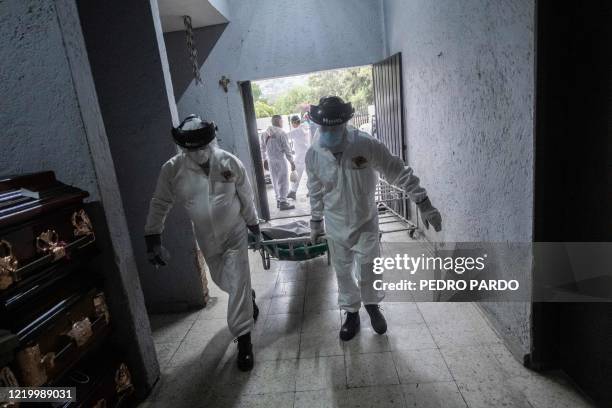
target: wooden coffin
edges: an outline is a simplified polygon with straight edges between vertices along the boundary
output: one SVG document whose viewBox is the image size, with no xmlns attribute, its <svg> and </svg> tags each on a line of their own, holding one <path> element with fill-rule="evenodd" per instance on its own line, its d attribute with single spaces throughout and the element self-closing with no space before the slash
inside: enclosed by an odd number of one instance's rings
<svg viewBox="0 0 612 408">
<path fill-rule="evenodd" d="M 61 406 L 66 408 L 71 407 L 100 407 L 114 408 L 133 406 L 135 401 L 133 395 L 134 387 L 132 383 L 131 373 L 120 352 L 109 346 L 105 346 L 97 353 L 84 360 L 65 376 L 59 387 L 76 387 L 77 402 L 67 403 Z"/>
<path fill-rule="evenodd" d="M 53 172 L 43 172 L 34 174 L 0 179 L 0 292 L 15 285 L 40 272 L 48 265 L 59 262 L 69 262 L 71 258 L 87 248 L 96 240 L 91 222 L 83 208 L 83 200 L 88 196 L 87 192 L 60 182 L 56 180 Z"/>
<path fill-rule="evenodd" d="M 16 332 L 20 343 L 20 347 L 16 354 L 13 366 L 15 375 L 20 386 L 39 386 L 46 385 L 51 386 L 75 365 L 80 359 L 93 352 L 104 342 L 108 334 L 110 317 L 103 292 L 94 289 L 83 292 L 76 292 L 65 297 L 53 305 Z"/>
</svg>

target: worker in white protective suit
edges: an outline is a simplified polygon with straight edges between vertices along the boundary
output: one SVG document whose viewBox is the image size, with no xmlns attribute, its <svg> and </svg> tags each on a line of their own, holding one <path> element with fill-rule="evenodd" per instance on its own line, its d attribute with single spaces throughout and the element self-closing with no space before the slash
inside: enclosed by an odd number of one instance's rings
<svg viewBox="0 0 612 408">
<path fill-rule="evenodd" d="M 193 224 L 197 243 L 203 254 L 210 271 L 212 279 L 221 289 L 229 294 L 227 320 L 230 332 L 238 339 L 238 368 L 244 371 L 252 369 L 254 361 L 250 334 L 258 314 L 254 291 L 252 290 L 248 259 L 247 227 L 256 237 L 256 247 L 261 240 L 257 213 L 253 201 L 254 195 L 244 167 L 238 158 L 218 147 L 215 139 L 216 127 L 213 122 L 205 122 L 195 115 L 189 115 L 172 133 L 175 142 L 182 150 L 163 165 L 150 206 L 145 228 L 145 236 L 149 261 L 156 266 L 166 265 L 169 253 L 162 247 L 161 238 L 167 214 L 175 203 L 183 204 Z"/>
<path fill-rule="evenodd" d="M 352 339 L 360 329 L 359 309 L 363 303 L 369 315 L 373 329 L 380 334 L 386 333 L 387 323 L 378 306 L 384 297 L 384 291 L 374 289 L 373 282 L 383 276 L 373 274 L 373 259 L 380 256 L 378 212 L 374 196 L 379 174 L 385 177 L 388 182 L 403 189 L 419 208 L 426 228 L 431 224 L 437 232 L 441 229 L 441 214 L 431 204 L 425 189 L 419 186 L 419 180 L 400 158 L 393 156 L 385 146 L 365 133 L 346 125 L 354 111 L 350 103 L 344 103 L 340 97 L 333 96 L 320 99 L 319 105 L 311 106 L 310 115 L 312 120 L 320 126 L 318 138 L 312 144 L 306 155 L 306 167 L 311 208 L 311 239 L 314 243 L 325 232 L 331 255 L 331 261 L 336 273 L 339 291 L 338 300 L 340 308 L 345 311 L 347 316 L 341 328 L 340 338 L 345 341 Z"/>
<path fill-rule="evenodd" d="M 296 178 L 291 182 L 291 186 L 287 197 L 295 200 L 297 191 L 305 168 L 305 156 L 310 144 L 310 138 L 308 133 L 301 125 L 300 118 L 295 114 L 291 119 L 292 130 L 290 131 L 289 136 L 293 143 L 294 156 L 294 160 L 296 171 Z"/>
<path fill-rule="evenodd" d="M 296 169 L 291 148 L 290 148 L 287 135 L 282 128 L 282 118 L 279 114 L 272 117 L 272 125 L 263 133 L 262 137 L 264 168 L 270 171 L 270 173 L 277 203 L 277 207 L 282 211 L 296 208 L 287 202 L 287 198 L 289 183 L 287 161 L 290 163 L 292 172 Z"/>
</svg>

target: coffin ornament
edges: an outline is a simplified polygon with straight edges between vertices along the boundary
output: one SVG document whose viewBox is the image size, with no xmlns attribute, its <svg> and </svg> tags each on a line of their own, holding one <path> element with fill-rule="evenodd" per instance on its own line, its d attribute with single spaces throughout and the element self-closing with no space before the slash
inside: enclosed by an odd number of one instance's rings
<svg viewBox="0 0 612 408">
<path fill-rule="evenodd" d="M 56 231 L 49 229 L 38 236 L 36 240 L 36 245 L 39 252 L 48 255 L 52 255 L 54 260 L 58 260 L 66 256 L 66 247 L 65 243 L 59 241 L 59 237 Z"/>
<path fill-rule="evenodd" d="M 3 290 L 10 286 L 13 282 L 17 280 L 15 272 L 18 268 L 18 262 L 17 258 L 13 255 L 12 248 L 11 244 L 5 240 L 0 240 L 0 290 Z"/>
</svg>

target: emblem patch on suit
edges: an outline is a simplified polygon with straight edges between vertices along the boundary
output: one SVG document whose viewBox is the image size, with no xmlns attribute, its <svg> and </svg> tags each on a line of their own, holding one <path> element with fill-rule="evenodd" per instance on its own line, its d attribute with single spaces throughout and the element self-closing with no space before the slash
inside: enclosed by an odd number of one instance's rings
<svg viewBox="0 0 612 408">
<path fill-rule="evenodd" d="M 352 161 L 354 165 L 354 169 L 355 168 L 361 169 L 367 167 L 367 163 L 368 161 L 365 157 L 361 156 L 357 156 L 352 158 Z"/>
<path fill-rule="evenodd" d="M 221 174 L 226 181 L 229 181 L 233 179 L 234 175 L 230 170 L 225 170 L 227 171 L 223 171 Z"/>
</svg>

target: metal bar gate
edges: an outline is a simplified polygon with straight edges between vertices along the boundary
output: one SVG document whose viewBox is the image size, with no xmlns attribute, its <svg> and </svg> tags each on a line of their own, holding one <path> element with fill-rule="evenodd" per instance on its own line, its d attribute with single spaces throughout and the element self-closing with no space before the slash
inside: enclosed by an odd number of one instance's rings
<svg viewBox="0 0 612 408">
<path fill-rule="evenodd" d="M 374 135 L 395 155 L 406 161 L 407 157 L 407 148 L 404 135 L 404 109 L 403 102 L 401 53 L 397 53 L 386 59 L 373 65 L 373 83 L 375 103 L 376 123 L 376 131 Z M 410 221 L 410 201 L 406 198 L 398 200 L 395 196 L 397 192 L 381 179 L 386 186 L 381 187 L 377 193 L 377 200 L 384 210 L 391 212 L 407 224 L 406 230 L 412 231 L 415 227 Z"/>
</svg>

